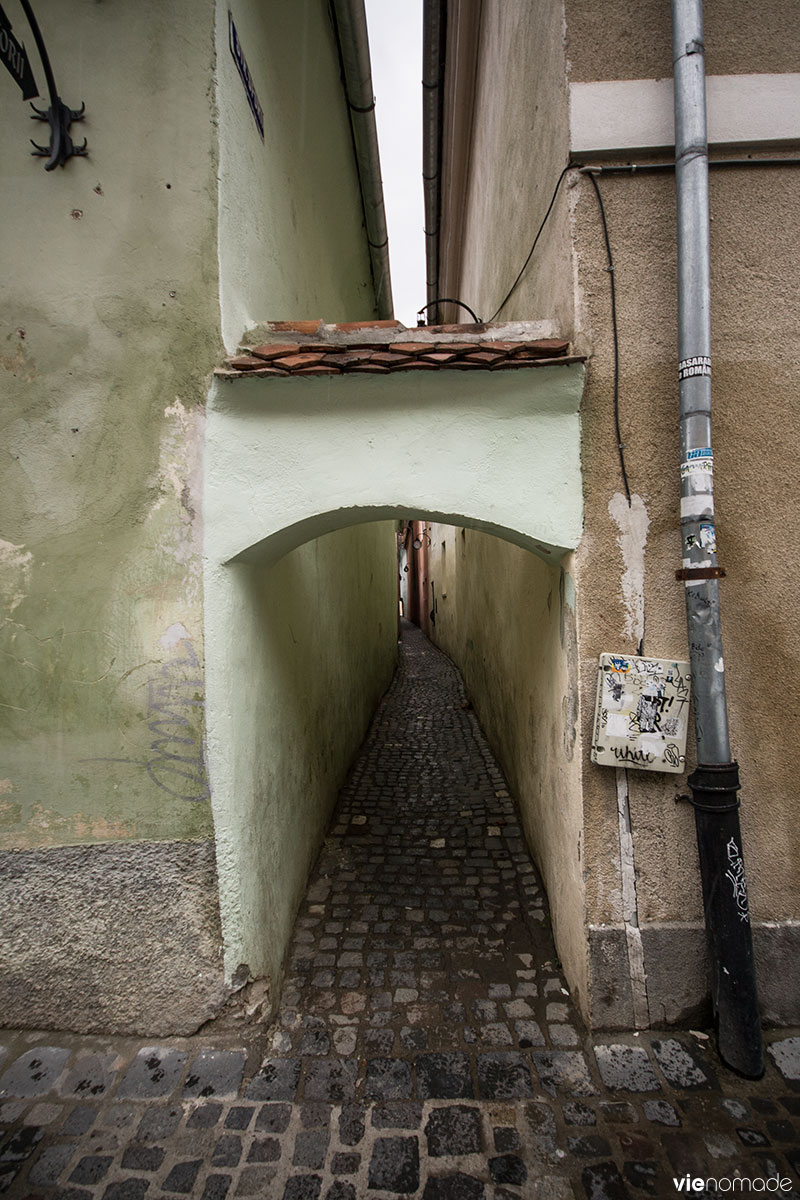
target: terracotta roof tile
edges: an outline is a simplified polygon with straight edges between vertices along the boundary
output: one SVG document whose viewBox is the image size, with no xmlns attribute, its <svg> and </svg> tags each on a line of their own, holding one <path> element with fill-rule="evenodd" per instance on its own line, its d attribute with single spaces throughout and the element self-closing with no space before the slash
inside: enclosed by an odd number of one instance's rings
<svg viewBox="0 0 800 1200">
<path fill-rule="evenodd" d="M 249 353 L 259 358 L 269 361 L 286 355 L 299 353 L 300 347 L 298 343 L 284 343 L 280 344 L 264 344 L 250 348 Z"/>
<path fill-rule="evenodd" d="M 551 336 L 551 322 L 513 322 L 497 325 L 462 325 L 424 326 L 412 331 L 395 321 L 354 322 L 326 325 L 321 321 L 295 322 L 271 322 L 261 332 L 259 345 L 242 347 L 216 374 L 226 380 L 240 376 L 332 375 L 358 373 L 384 374 L 397 371 L 438 370 L 499 370 L 520 369 L 584 361 L 581 356 L 569 356 L 569 341 Z M 295 333 L 294 341 L 285 340 L 286 333 Z"/>
</svg>

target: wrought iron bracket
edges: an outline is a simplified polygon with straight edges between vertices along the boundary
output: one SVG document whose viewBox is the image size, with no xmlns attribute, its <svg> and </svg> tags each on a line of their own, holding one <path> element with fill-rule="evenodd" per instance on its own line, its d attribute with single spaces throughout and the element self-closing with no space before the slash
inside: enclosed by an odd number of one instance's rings
<svg viewBox="0 0 800 1200">
<path fill-rule="evenodd" d="M 44 68 L 50 99 L 50 107 L 46 110 L 38 109 L 33 103 L 33 120 L 46 121 L 50 127 L 50 144 L 45 148 L 31 139 L 34 156 L 48 158 L 44 170 L 51 171 L 57 166 L 64 166 L 71 156 L 87 156 L 88 152 L 86 138 L 81 146 L 75 146 L 70 135 L 70 127 L 72 123 L 83 119 L 85 112 L 85 103 L 77 110 L 70 109 L 60 98 L 46 48 L 36 19 L 28 0 L 19 0 L 29 22 Z"/>
</svg>

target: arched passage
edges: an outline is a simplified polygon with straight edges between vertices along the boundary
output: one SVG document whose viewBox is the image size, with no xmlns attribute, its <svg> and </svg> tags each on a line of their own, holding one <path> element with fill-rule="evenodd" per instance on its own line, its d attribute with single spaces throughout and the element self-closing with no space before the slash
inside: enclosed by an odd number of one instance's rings
<svg viewBox="0 0 800 1200">
<path fill-rule="evenodd" d="M 575 364 L 491 376 L 486 372 L 350 378 L 256 379 L 216 382 L 209 401 L 205 467 L 205 568 L 207 746 L 214 812 L 227 978 L 265 977 L 276 982 L 294 915 L 344 777 L 393 670 L 396 651 L 397 571 L 395 532 L 400 521 L 418 517 L 475 531 L 475 536 L 506 543 L 523 557 L 552 564 L 542 569 L 560 581 L 562 557 L 578 543 L 581 518 L 578 410 L 583 368 Z"/>
</svg>

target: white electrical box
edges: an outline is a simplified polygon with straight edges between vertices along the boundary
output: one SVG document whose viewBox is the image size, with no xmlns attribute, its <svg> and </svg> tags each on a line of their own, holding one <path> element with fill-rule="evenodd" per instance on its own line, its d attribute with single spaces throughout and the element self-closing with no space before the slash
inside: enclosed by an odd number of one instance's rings
<svg viewBox="0 0 800 1200">
<path fill-rule="evenodd" d="M 600 656 L 595 718 L 591 757 L 596 764 L 663 772 L 679 773 L 684 770 L 689 711 L 690 685 L 690 664 L 686 662 L 605 653 Z"/>
</svg>

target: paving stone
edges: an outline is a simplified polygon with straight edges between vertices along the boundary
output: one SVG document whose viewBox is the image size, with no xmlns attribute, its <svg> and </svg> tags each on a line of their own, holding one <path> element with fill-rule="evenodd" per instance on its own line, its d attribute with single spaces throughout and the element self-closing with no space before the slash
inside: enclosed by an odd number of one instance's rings
<svg viewBox="0 0 800 1200">
<path fill-rule="evenodd" d="M 486 1193 L 483 1182 L 471 1176 L 461 1173 L 457 1173 L 449 1176 L 428 1176 L 423 1193 L 423 1200 L 485 1200 Z"/>
<path fill-rule="evenodd" d="M 162 1190 L 166 1192 L 173 1192 L 181 1194 L 191 1194 L 202 1163 L 202 1158 L 190 1161 L 184 1161 L 176 1164 L 170 1171 L 162 1185 Z"/>
<path fill-rule="evenodd" d="M 142 1171 L 156 1171 L 160 1168 L 165 1156 L 164 1148 L 151 1146 L 131 1146 L 126 1149 L 123 1155 L 121 1164 L 123 1168 Z"/>
<path fill-rule="evenodd" d="M 610 1161 L 586 1167 L 582 1172 L 581 1179 L 587 1200 L 629 1200 L 629 1192 L 615 1163 Z"/>
<path fill-rule="evenodd" d="M 234 1106 L 228 1112 L 224 1123 L 226 1128 L 238 1130 L 246 1130 L 249 1126 L 256 1109 L 251 1106 Z M 262 1111 L 273 1106 L 264 1105 Z"/>
<path fill-rule="evenodd" d="M 479 1093 L 482 1099 L 502 1099 L 523 1098 L 534 1095 L 530 1073 L 530 1069 L 522 1056 L 516 1053 L 499 1052 L 477 1056 L 477 1068 Z"/>
<path fill-rule="evenodd" d="M 419 1186 L 419 1147 L 416 1137 L 376 1138 L 369 1163 L 368 1184 L 369 1189 L 383 1190 L 395 1193 L 414 1193 Z"/>
<path fill-rule="evenodd" d="M 115 1082 L 117 1075 L 118 1055 L 111 1053 L 105 1054 L 89 1054 L 81 1056 L 76 1064 L 67 1074 L 59 1089 L 59 1093 L 65 1097 L 81 1096 L 86 1098 L 93 1097 L 100 1097 L 110 1092 Z"/>
<path fill-rule="evenodd" d="M 473 1086 L 469 1058 L 463 1053 L 433 1053 L 420 1056 L 417 1060 L 417 1095 L 423 1099 L 456 1099 L 473 1097 Z"/>
<path fill-rule="evenodd" d="M 322 1180 L 320 1176 L 312 1175 L 298 1175 L 291 1177 L 287 1182 L 283 1194 L 283 1200 L 316 1200 L 320 1195 Z"/>
<path fill-rule="evenodd" d="M 117 1096 L 121 1098 L 140 1099 L 149 1099 L 168 1096 L 177 1087 L 188 1059 L 188 1053 L 176 1049 L 153 1047 L 144 1047 L 139 1052 L 117 1088 Z"/>
<path fill-rule="evenodd" d="M 592 1109 L 578 1101 L 568 1101 L 563 1104 L 562 1109 L 564 1119 L 566 1124 L 576 1126 L 592 1126 L 596 1124 L 597 1118 L 595 1113 Z"/>
<path fill-rule="evenodd" d="M 113 1160 L 112 1156 L 100 1155 L 88 1155 L 81 1158 L 69 1176 L 70 1182 L 87 1185 L 93 1185 L 99 1182 L 106 1175 Z"/>
<path fill-rule="evenodd" d="M 352 1175 L 358 1172 L 361 1162 L 361 1155 L 357 1153 L 337 1152 L 331 1156 L 331 1173 L 336 1176 L 343 1175 Z"/>
<path fill-rule="evenodd" d="M 242 1079 L 246 1057 L 245 1051 L 203 1049 L 195 1056 L 190 1065 L 183 1090 L 184 1097 L 209 1097 L 232 1098 L 237 1096 Z"/>
<path fill-rule="evenodd" d="M 150 1185 L 150 1180 L 132 1178 L 112 1183 L 105 1189 L 102 1195 L 102 1200 L 142 1200 Z"/>
<path fill-rule="evenodd" d="M 240 1163 L 242 1152 L 242 1138 L 235 1134 L 225 1134 L 218 1139 L 214 1147 L 211 1158 L 212 1165 L 224 1167 L 235 1167 Z"/>
<path fill-rule="evenodd" d="M 367 1099 L 399 1099 L 410 1098 L 412 1089 L 411 1064 L 405 1060 L 384 1058 L 368 1060 L 366 1078 L 364 1086 L 364 1094 Z"/>
<path fill-rule="evenodd" d="M 646 1051 L 641 1048 L 618 1044 L 608 1044 L 594 1046 L 595 1057 L 605 1086 L 613 1090 L 624 1090 L 636 1092 L 661 1091 L 660 1085 Z"/>
<path fill-rule="evenodd" d="M 25 1125 L 15 1131 L 0 1151 L 0 1163 L 10 1163 L 23 1162 L 35 1152 L 44 1135 L 43 1128 Z"/>
<path fill-rule="evenodd" d="M 315 1169 L 321 1169 L 324 1165 L 330 1138 L 327 1130 L 318 1130 L 304 1130 L 297 1133 L 294 1146 L 293 1165 Z"/>
<path fill-rule="evenodd" d="M 422 1105 L 414 1102 L 396 1102 L 374 1105 L 371 1116 L 371 1124 L 376 1128 L 407 1129 L 415 1130 L 420 1127 L 422 1118 Z"/>
<path fill-rule="evenodd" d="M 258 1112 L 254 1127 L 256 1132 L 268 1132 L 281 1133 L 287 1128 L 291 1117 L 292 1109 L 290 1105 L 285 1103 L 269 1103 L 263 1105 Z"/>
<path fill-rule="evenodd" d="M 159 1142 L 171 1136 L 177 1128 L 182 1118 L 182 1109 L 176 1106 L 165 1106 L 159 1105 L 147 1109 L 141 1119 L 136 1134 L 137 1140 L 144 1142 Z"/>
<path fill-rule="evenodd" d="M 639 1161 L 626 1161 L 623 1165 L 623 1172 L 625 1180 L 635 1189 L 652 1196 L 659 1196 L 659 1173 L 657 1163 L 653 1160 L 641 1160 Z"/>
<path fill-rule="evenodd" d="M 512 1127 L 499 1127 L 493 1129 L 494 1148 L 500 1154 L 515 1151 L 521 1149 L 522 1145 L 521 1138 L 516 1128 Z"/>
<path fill-rule="evenodd" d="M 599 1135 L 586 1135 L 582 1137 L 571 1137 L 567 1139 L 567 1146 L 570 1154 L 583 1157 L 599 1158 L 611 1154 L 611 1148 L 607 1140 Z"/>
<path fill-rule="evenodd" d="M 579 1051 L 555 1051 L 543 1052 L 535 1051 L 531 1057 L 542 1086 L 553 1095 L 561 1088 L 573 1095 L 588 1096 L 597 1094 L 597 1090 L 592 1082 L 585 1056 Z"/>
<path fill-rule="evenodd" d="M 654 1123 L 671 1126 L 680 1126 L 682 1122 L 675 1109 L 665 1100 L 649 1100 L 644 1102 L 642 1106 L 643 1112 L 647 1120 Z"/>
<path fill-rule="evenodd" d="M 711 1081 L 707 1073 L 701 1066 L 692 1052 L 676 1039 L 668 1039 L 663 1041 L 655 1040 L 652 1045 L 658 1064 L 667 1081 L 673 1088 L 684 1089 L 693 1089 L 711 1086 Z"/>
<path fill-rule="evenodd" d="M 335 1103 L 352 1100 L 355 1094 L 355 1084 L 357 1073 L 357 1064 L 354 1060 L 332 1059 L 318 1059 L 310 1061 L 306 1069 L 304 1087 L 304 1095 L 307 1100 L 323 1100 Z"/>
<path fill-rule="evenodd" d="M 774 1042 L 767 1046 L 768 1052 L 782 1076 L 786 1079 L 792 1081 L 800 1081 L 800 1037 L 791 1037 Z M 2 1094 L 3 1088 L 2 1080 L 0 1083 L 0 1094 Z"/>
<path fill-rule="evenodd" d="M 481 1149 L 481 1117 L 478 1108 L 460 1105 L 452 1105 L 434 1109 L 430 1112 L 425 1128 L 425 1134 L 427 1141 L 428 1153 L 434 1157 L 480 1153 Z"/>
<path fill-rule="evenodd" d="M 301 1064 L 300 1059 L 279 1059 L 273 1058 L 265 1060 L 259 1071 L 250 1082 L 245 1091 L 245 1098 L 253 1100 L 276 1100 L 291 1101 L 295 1099 L 300 1078 Z"/>
<path fill-rule="evenodd" d="M 320 1103 L 307 1103 L 300 1106 L 300 1116 L 301 1122 L 304 1128 L 321 1128 L 328 1129 L 330 1125 L 332 1110 L 330 1104 Z"/>
<path fill-rule="evenodd" d="M 524 1163 L 518 1156 L 510 1154 L 489 1158 L 488 1165 L 493 1182 L 511 1184 L 519 1186 L 526 1181 L 528 1173 Z"/>
<path fill-rule="evenodd" d="M 365 1110 L 363 1105 L 343 1105 L 339 1119 L 339 1137 L 342 1144 L 348 1146 L 358 1145 L 364 1136 L 365 1130 Z"/>
<path fill-rule="evenodd" d="M 232 1179 L 231 1175 L 221 1174 L 212 1174 L 207 1177 L 201 1200 L 224 1200 L 228 1193 L 231 1185 Z"/>
<path fill-rule="evenodd" d="M 223 1107 L 221 1103 L 217 1102 L 207 1102 L 197 1106 L 189 1115 L 186 1123 L 188 1128 L 201 1128 L 205 1129 L 212 1128 L 219 1121 Z"/>
<path fill-rule="evenodd" d="M 54 1090 L 57 1081 L 69 1057 L 69 1050 L 57 1047 L 43 1046 L 28 1051 L 15 1060 L 0 1078 L 0 1098 L 11 1097 L 30 1097 L 45 1094 Z"/>
<path fill-rule="evenodd" d="M 28 1177 L 29 1184 L 35 1186 L 51 1187 L 55 1185 L 75 1152 L 75 1146 L 71 1144 L 55 1144 L 45 1148 L 31 1168 Z"/>
<path fill-rule="evenodd" d="M 248 1152 L 247 1159 L 248 1163 L 262 1163 L 277 1162 L 281 1156 L 281 1143 L 277 1137 L 255 1137 L 251 1143 Z"/>
<path fill-rule="evenodd" d="M 325 1194 L 325 1200 L 356 1200 L 357 1196 L 356 1190 L 353 1184 L 340 1180 L 336 1180 Z"/>
</svg>

